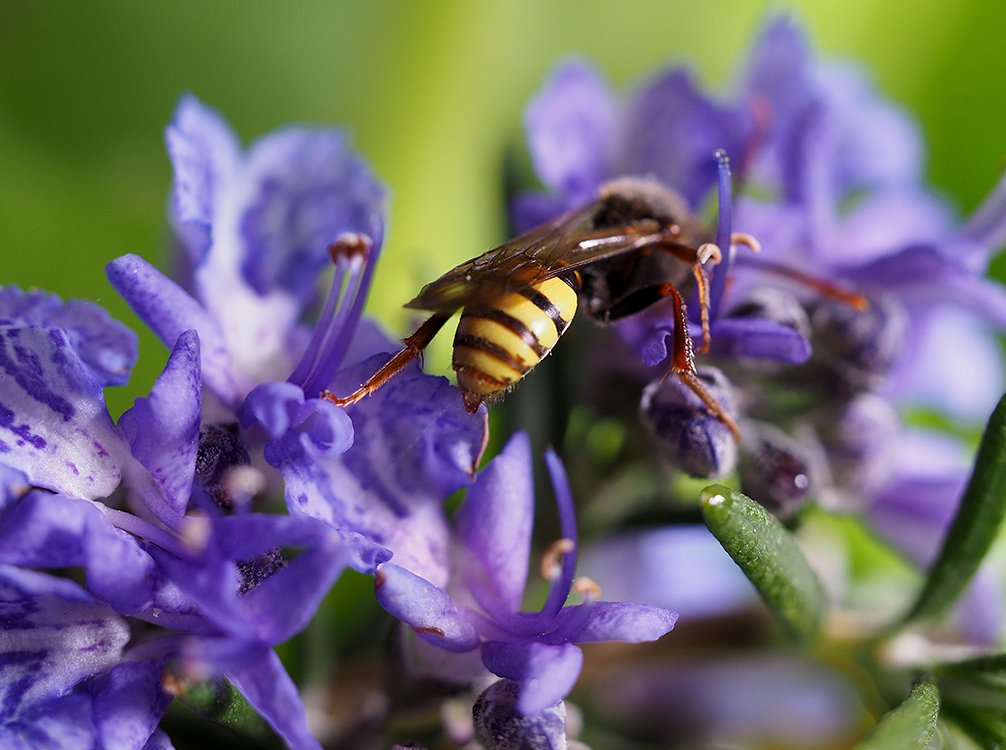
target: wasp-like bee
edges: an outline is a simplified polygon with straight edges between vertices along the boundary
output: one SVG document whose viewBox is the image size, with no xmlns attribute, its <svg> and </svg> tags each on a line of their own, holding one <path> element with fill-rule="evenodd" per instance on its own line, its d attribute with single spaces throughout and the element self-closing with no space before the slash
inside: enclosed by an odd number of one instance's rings
<svg viewBox="0 0 1006 750">
<path fill-rule="evenodd" d="M 685 304 L 678 288 L 695 280 L 702 309 L 703 351 L 708 347 L 708 282 L 702 266 L 705 262 L 718 263 L 723 257 L 707 226 L 690 215 L 680 197 L 659 183 L 647 179 L 625 178 L 604 184 L 593 201 L 519 235 L 504 244 L 462 264 L 425 286 L 406 308 L 433 311 L 433 315 L 403 341 L 405 347 L 353 393 L 343 399 L 326 392 L 325 397 L 339 405 L 350 404 L 375 391 L 422 352 L 455 311 L 462 311 L 453 346 L 453 365 L 466 408 L 472 412 L 513 385 L 548 354 L 569 325 L 582 297 L 587 314 L 601 323 L 614 321 L 669 298 L 674 307 L 675 322 L 670 373 L 682 379 L 704 402 L 712 413 L 739 435 L 737 426 L 697 378 Z"/>
</svg>

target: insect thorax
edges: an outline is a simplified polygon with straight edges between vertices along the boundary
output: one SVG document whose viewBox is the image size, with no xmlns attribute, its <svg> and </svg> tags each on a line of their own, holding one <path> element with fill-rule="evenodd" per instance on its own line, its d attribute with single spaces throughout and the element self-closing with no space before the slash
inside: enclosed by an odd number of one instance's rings
<svg viewBox="0 0 1006 750">
<path fill-rule="evenodd" d="M 672 225 L 681 221 L 688 213 L 685 201 L 675 192 L 654 179 L 633 177 L 623 177 L 605 183 L 599 190 L 598 209 L 593 221 L 596 228 L 631 226 L 645 220 L 655 220 L 664 225 Z"/>
<path fill-rule="evenodd" d="M 507 292 L 495 299 L 464 308 L 454 341 L 453 364 L 467 406 L 472 410 L 480 403 L 504 391 L 534 367 L 552 348 L 567 328 L 576 310 L 578 296 L 570 283 L 560 278 L 550 278 L 522 290 Z"/>
</svg>

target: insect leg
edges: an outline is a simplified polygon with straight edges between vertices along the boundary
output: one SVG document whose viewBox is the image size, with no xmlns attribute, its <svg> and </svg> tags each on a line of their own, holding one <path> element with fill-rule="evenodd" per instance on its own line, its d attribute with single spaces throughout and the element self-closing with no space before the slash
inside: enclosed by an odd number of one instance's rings
<svg viewBox="0 0 1006 750">
<path fill-rule="evenodd" d="M 688 333 L 688 318 L 685 304 L 678 291 L 671 283 L 663 283 L 642 288 L 616 302 L 599 316 L 605 321 L 615 320 L 640 311 L 659 301 L 668 297 L 672 298 L 675 311 L 675 322 L 670 366 L 666 375 L 675 375 L 693 391 L 714 416 L 724 423 L 738 442 L 742 439 L 739 427 L 707 389 L 698 376 L 695 367 L 693 346 L 691 337 Z"/>
<path fill-rule="evenodd" d="M 668 284 L 675 307 L 675 323 L 671 364 L 668 373 L 678 376 L 699 398 L 716 418 L 723 422 L 739 443 L 741 439 L 741 432 L 735 421 L 724 410 L 722 406 L 709 392 L 699 378 L 695 367 L 692 341 L 688 331 L 688 317 L 684 302 L 676 288 Z"/>
<path fill-rule="evenodd" d="M 376 391 L 414 359 L 421 356 L 423 351 L 453 314 L 453 309 L 450 313 L 438 312 L 425 321 L 417 330 L 403 340 L 405 348 L 397 353 L 353 393 L 345 397 L 339 397 L 327 390 L 322 392 L 321 397 L 339 406 L 349 405 Z"/>
</svg>

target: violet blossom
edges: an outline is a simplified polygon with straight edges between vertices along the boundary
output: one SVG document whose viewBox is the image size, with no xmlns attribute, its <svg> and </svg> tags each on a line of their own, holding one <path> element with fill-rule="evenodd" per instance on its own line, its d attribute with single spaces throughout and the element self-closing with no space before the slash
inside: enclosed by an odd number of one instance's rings
<svg viewBox="0 0 1006 750">
<path fill-rule="evenodd" d="M 671 630 L 678 615 L 668 610 L 626 602 L 597 601 L 596 583 L 574 580 L 578 551 L 573 502 L 565 473 L 558 458 L 551 451 L 545 455 L 557 502 L 563 539 L 553 547 L 558 558 L 549 563 L 550 588 L 544 604 L 536 613 L 521 609 L 528 570 L 534 504 L 530 444 L 526 435 L 517 434 L 479 475 L 454 523 L 451 542 L 455 558 L 451 569 L 439 571 L 441 583 L 395 562 L 397 557 L 379 567 L 375 586 L 379 602 L 391 613 L 413 627 L 420 637 L 445 650 L 460 653 L 480 649 L 483 663 L 490 672 L 518 683 L 517 711 L 529 716 L 556 704 L 570 692 L 579 674 L 584 656 L 577 643 L 613 640 L 632 642 L 655 640 Z M 565 605 L 573 587 L 581 593 L 583 602 L 575 605 Z"/>
<path fill-rule="evenodd" d="M 156 727 L 171 698 L 161 685 L 166 669 L 205 678 L 224 673 L 292 747 L 318 747 L 306 728 L 304 711 L 295 687 L 271 648 L 302 629 L 350 556 L 341 536 L 309 519 L 251 514 L 210 519 L 187 516 L 197 460 L 201 406 L 199 340 L 194 330 L 182 333 L 154 387 L 115 423 L 106 409 L 100 387 L 112 371 L 116 380 L 128 377 L 131 334 L 88 302 L 63 305 L 55 296 L 4 289 L 4 366 L 1 378 L 11 449 L 3 452 L 4 502 L 0 512 L 0 559 L 8 591 L 0 641 L 13 690 L 5 695 L 4 731 L 64 743 L 92 737 L 95 744 L 126 747 L 168 746 Z M 87 592 L 70 582 L 28 569 L 82 568 Z M 278 550 L 295 547 L 305 550 L 290 561 Z M 119 508 L 123 493 L 133 513 Z M 76 642 L 88 657 L 73 657 Z"/>
<path fill-rule="evenodd" d="M 225 120 L 190 96 L 183 100 L 166 136 L 175 174 L 170 212 L 184 271 L 177 283 L 137 256 L 125 256 L 109 264 L 109 278 L 148 325 L 167 343 L 179 327 L 192 327 L 210 342 L 201 362 L 204 381 L 224 409 L 211 411 L 219 425 L 238 424 L 237 446 L 262 446 L 264 460 L 281 471 L 289 512 L 312 516 L 339 530 L 354 549 L 353 567 L 369 572 L 388 555 L 384 546 L 395 534 L 406 537 L 409 514 L 400 504 L 438 503 L 445 495 L 469 482 L 485 442 L 485 411 L 468 416 L 452 386 L 411 366 L 374 395 L 344 410 L 322 397 L 323 391 L 350 392 L 399 348 L 361 315 L 383 240 L 386 194 L 363 160 L 349 149 L 346 135 L 338 130 L 289 127 L 258 140 L 244 156 Z M 334 262 L 335 272 L 317 322 L 312 327 L 304 323 L 320 273 Z M 399 461 L 401 472 L 387 473 L 388 459 Z"/>
</svg>

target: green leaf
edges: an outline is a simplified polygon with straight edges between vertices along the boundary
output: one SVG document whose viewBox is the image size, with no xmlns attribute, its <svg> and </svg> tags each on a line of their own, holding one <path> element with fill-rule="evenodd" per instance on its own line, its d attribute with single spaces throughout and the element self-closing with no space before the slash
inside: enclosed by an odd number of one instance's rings
<svg viewBox="0 0 1006 750">
<path fill-rule="evenodd" d="M 883 716 L 876 725 L 856 746 L 855 750 L 924 750 L 929 744 L 936 731 L 940 705 L 939 693 L 934 683 L 930 680 L 917 683 L 903 703 Z"/>
<path fill-rule="evenodd" d="M 901 624 L 928 618 L 933 618 L 945 613 L 963 592 L 997 536 L 1006 508 L 1006 395 L 997 405 L 988 422 L 977 453 L 974 469 L 937 559 L 929 572 L 924 586 L 914 605 L 904 617 Z"/>
<path fill-rule="evenodd" d="M 825 594 L 821 584 L 788 530 L 759 504 L 737 491 L 721 485 L 712 485 L 704 490 L 701 497 L 701 509 L 707 525 L 714 535 L 755 586 L 764 600 L 792 634 L 805 639 L 813 636 L 819 628 L 825 605 Z"/>
<path fill-rule="evenodd" d="M 251 706 L 240 692 L 227 680 L 220 679 L 187 685 L 182 693 L 177 696 L 181 702 L 197 714 L 221 724 L 252 738 L 264 739 L 273 737 L 272 731 L 267 724 Z"/>
</svg>

